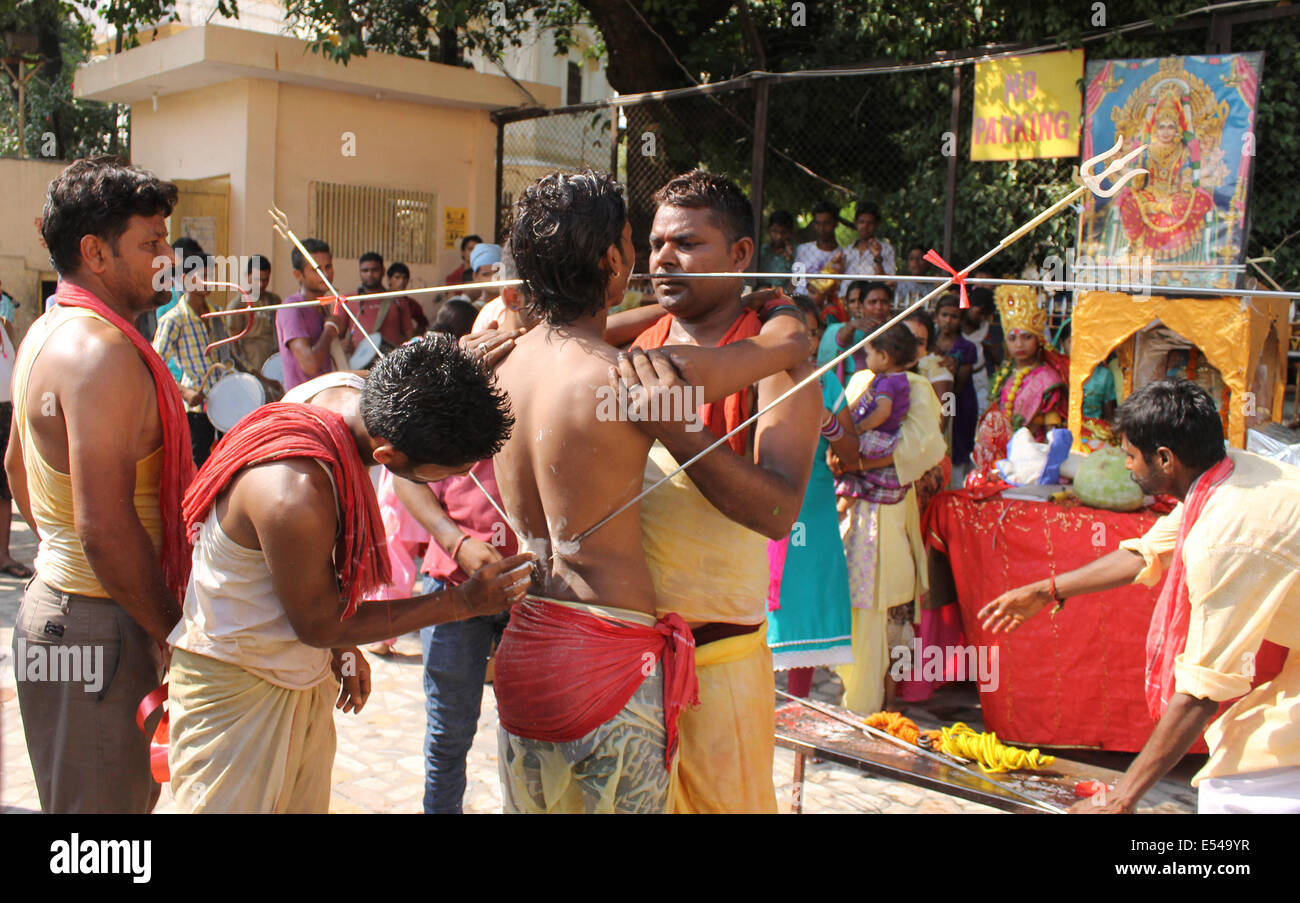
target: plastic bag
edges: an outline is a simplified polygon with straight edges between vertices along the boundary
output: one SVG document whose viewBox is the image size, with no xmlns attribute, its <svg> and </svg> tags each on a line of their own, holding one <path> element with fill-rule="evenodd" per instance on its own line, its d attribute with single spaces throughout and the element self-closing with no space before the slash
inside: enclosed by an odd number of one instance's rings
<svg viewBox="0 0 1300 903">
<path fill-rule="evenodd" d="M 1288 444 L 1282 436 L 1290 437 L 1291 432 L 1271 424 L 1261 428 L 1252 428 L 1247 431 L 1246 451 L 1300 467 L 1300 444 Z"/>
</svg>

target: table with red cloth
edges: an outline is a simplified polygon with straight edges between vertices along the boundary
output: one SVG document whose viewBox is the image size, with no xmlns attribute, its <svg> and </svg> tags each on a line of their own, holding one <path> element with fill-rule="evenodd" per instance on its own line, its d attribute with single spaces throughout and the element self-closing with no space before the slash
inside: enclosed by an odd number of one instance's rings
<svg viewBox="0 0 1300 903">
<path fill-rule="evenodd" d="M 1005 591 L 1080 567 L 1116 549 L 1121 541 L 1144 534 L 1159 516 L 1148 509 L 1124 513 L 1073 505 L 1002 499 L 999 495 L 982 501 L 961 490 L 937 495 L 926 512 L 924 530 L 927 544 L 946 554 L 951 565 L 967 644 L 997 646 L 997 688 L 980 693 L 985 725 L 1005 741 L 1043 746 L 1095 748 L 1131 752 L 1139 751 L 1154 728 L 1144 697 L 1145 637 L 1162 582 L 1151 588 L 1138 584 L 1073 598 L 1053 617 L 1047 609 L 1009 634 L 987 635 L 976 616 L 981 608 Z M 1205 752 L 1202 739 L 1190 751 Z"/>
</svg>

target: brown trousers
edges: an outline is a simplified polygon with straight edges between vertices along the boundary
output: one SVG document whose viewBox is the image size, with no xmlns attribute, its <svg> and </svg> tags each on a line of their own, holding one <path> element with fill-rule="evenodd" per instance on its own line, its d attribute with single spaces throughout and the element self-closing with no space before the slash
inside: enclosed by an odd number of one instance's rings
<svg viewBox="0 0 1300 903">
<path fill-rule="evenodd" d="M 13 644 L 19 704 L 28 751 L 44 813 L 149 813 L 155 805 L 162 787 L 152 779 L 149 766 L 149 738 L 136 727 L 135 710 L 144 696 L 159 685 L 162 674 L 158 647 L 128 613 L 110 600 L 65 593 L 44 584 L 37 576 L 28 584 L 16 619 Z M 147 726 L 153 728 L 157 716 Z"/>
</svg>

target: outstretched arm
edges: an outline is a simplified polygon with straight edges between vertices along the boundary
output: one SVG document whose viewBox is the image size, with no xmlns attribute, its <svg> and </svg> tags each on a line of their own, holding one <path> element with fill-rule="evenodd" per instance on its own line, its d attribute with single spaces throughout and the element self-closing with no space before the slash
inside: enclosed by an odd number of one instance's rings
<svg viewBox="0 0 1300 903">
<path fill-rule="evenodd" d="M 1118 549 L 1079 568 L 1056 577 L 1056 589 L 1061 599 L 1084 594 L 1104 591 L 1133 583 L 1145 566 L 1144 558 L 1140 553 L 1123 549 Z M 982 608 L 978 615 L 984 629 L 994 633 L 1014 630 L 1021 623 L 1055 602 L 1051 594 L 1051 580 L 1041 580 L 1006 592 Z"/>
<path fill-rule="evenodd" d="M 636 371 L 646 373 L 647 357 L 666 359 L 680 372 L 687 386 L 694 386 L 700 391 L 699 404 L 716 401 L 746 388 L 773 374 L 788 370 L 806 362 L 813 351 L 806 326 L 800 318 L 776 314 L 763 325 L 759 335 L 715 348 L 704 348 L 688 345 L 670 345 L 647 352 L 637 349 L 630 349 L 629 356 Z"/>
<path fill-rule="evenodd" d="M 429 625 L 498 612 L 521 600 L 531 578 L 531 555 L 513 556 L 482 568 L 461 586 L 409 599 L 362 604 L 349 620 L 340 621 L 342 605 L 333 560 L 337 516 L 333 492 L 327 474 L 313 461 L 291 460 L 256 468 L 241 476 L 226 516 L 246 514 L 262 547 L 275 590 L 300 641 L 318 648 L 337 648 L 375 642 Z"/>
</svg>

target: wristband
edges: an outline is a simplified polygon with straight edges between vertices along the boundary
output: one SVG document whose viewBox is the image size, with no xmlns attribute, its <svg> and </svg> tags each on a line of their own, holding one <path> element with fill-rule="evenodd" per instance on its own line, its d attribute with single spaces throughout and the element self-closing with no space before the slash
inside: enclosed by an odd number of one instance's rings
<svg viewBox="0 0 1300 903">
<path fill-rule="evenodd" d="M 1065 603 L 1065 599 L 1061 598 L 1057 589 L 1054 574 L 1049 579 L 1049 590 L 1052 598 L 1056 603 L 1053 613 L 1062 609 Z"/>
<path fill-rule="evenodd" d="M 470 538 L 467 534 L 462 533 L 459 539 L 455 544 L 450 552 L 450 556 L 453 562 L 458 564 L 457 557 L 459 551 L 466 540 Z"/>
<path fill-rule="evenodd" d="M 824 420 L 820 430 L 821 435 L 829 442 L 833 442 L 844 436 L 844 431 L 842 426 L 836 417 L 828 414 L 829 424 Z"/>
</svg>

